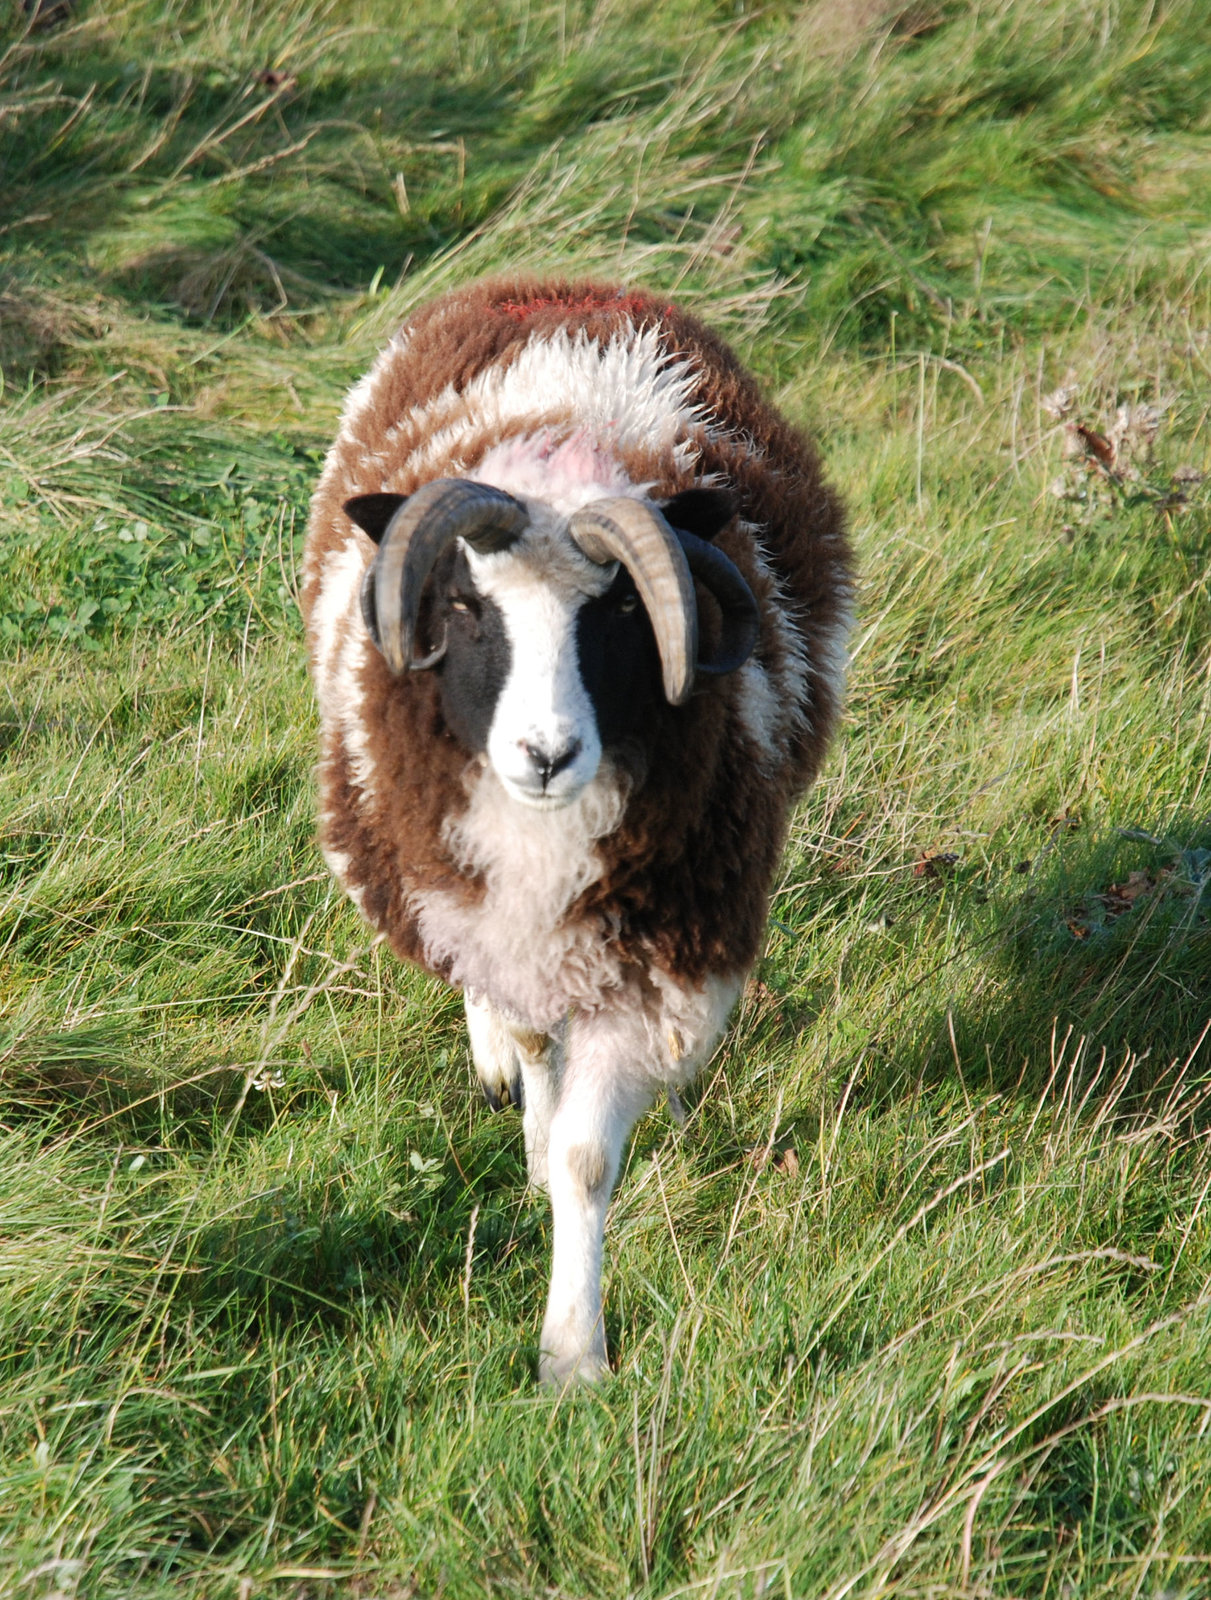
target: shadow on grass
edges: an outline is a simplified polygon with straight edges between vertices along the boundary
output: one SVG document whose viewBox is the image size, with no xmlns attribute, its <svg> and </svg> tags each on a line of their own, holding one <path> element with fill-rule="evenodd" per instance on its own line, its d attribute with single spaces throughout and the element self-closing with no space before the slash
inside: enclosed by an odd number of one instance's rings
<svg viewBox="0 0 1211 1600">
<path fill-rule="evenodd" d="M 355 1175 L 367 1162 L 367 1150 L 315 1141 L 300 1172 L 269 1159 L 268 1183 L 237 1160 L 217 1219 L 189 1232 L 180 1291 L 202 1314 L 218 1314 L 237 1338 L 257 1340 L 270 1331 L 297 1324 L 346 1325 L 369 1307 L 386 1306 L 422 1327 L 458 1303 L 471 1240 L 476 1284 L 522 1271 L 537 1297 L 546 1267 L 546 1208 L 527 1200 L 518 1138 L 502 1137 L 501 1118 L 477 1118 L 470 1136 L 443 1157 L 421 1158 L 414 1147 L 432 1139 L 432 1124 L 402 1116 L 389 1120 L 386 1138 L 370 1160 L 374 1177 L 365 1183 Z M 251 1136 L 255 1152 L 276 1121 L 272 1095 L 245 1093 L 245 1071 L 228 1065 L 176 1078 L 136 1061 L 128 1034 L 111 1026 L 95 1025 L 9 1038 L 0 1048 L 0 1114 L 7 1125 L 35 1124 L 55 1143 L 67 1137 L 112 1149 L 150 1150 L 154 1169 L 169 1146 L 176 1157 L 229 1151 L 233 1158 Z M 297 1119 L 300 1141 L 316 1133 L 315 1119 Z M 298 1117 L 299 1103 L 317 1096 L 294 1092 L 286 1115 Z M 175 1185 L 171 1160 L 163 1173 L 172 1191 Z M 179 1169 L 191 1185 L 200 1168 Z M 238 1144 L 229 1140 L 237 1114 Z"/>
<path fill-rule="evenodd" d="M 189 319 L 220 322 L 365 285 L 380 267 L 390 282 L 408 263 L 443 249 L 501 199 L 500 184 L 445 184 L 442 204 L 425 205 L 418 194 L 424 179 L 467 160 L 458 140 L 492 136 L 497 156 L 523 170 L 533 153 L 527 131 L 511 143 L 498 136 L 510 94 L 490 69 L 454 86 L 447 77 L 394 67 L 388 78 L 369 70 L 270 73 L 228 62 L 210 70 L 139 63 L 137 67 L 97 34 L 80 29 L 30 42 L 24 60 L 7 63 L 7 84 L 25 112 L 5 127 L 0 157 L 8 176 L 0 222 L 20 227 L 21 251 L 9 260 L 9 358 L 47 362 L 66 327 L 68 308 L 22 279 L 37 275 L 47 256 L 67 266 L 84 255 L 98 262 L 105 287 L 138 310 L 157 302 Z M 392 190 L 395 143 L 406 149 L 419 204 L 404 206 Z"/>
<path fill-rule="evenodd" d="M 928 1004 L 913 1010 L 911 993 L 900 997 L 873 1038 L 838 1060 L 848 1105 L 901 1110 L 924 1090 L 948 1087 L 978 1102 L 995 1095 L 1098 1111 L 1113 1094 L 1119 1113 L 1161 1112 L 1184 1069 L 1186 1117 L 1208 1118 L 1197 1084 L 1207 1074 L 1198 1048 L 1211 1004 L 1211 824 L 1188 817 L 1171 820 L 1165 834 L 1070 832 L 1023 874 L 1008 869 L 1000 887 L 976 876 L 907 883 L 898 893 L 897 925 L 949 898 L 973 934 L 954 962 L 953 1002 L 939 1004 L 935 979 Z M 298 1321 L 343 1324 L 368 1305 L 389 1304 L 422 1325 L 457 1304 L 475 1211 L 475 1276 L 524 1273 L 538 1294 L 546 1263 L 546 1207 L 524 1202 L 524 1173 L 515 1119 L 479 1117 L 444 1155 L 424 1157 L 434 1126 L 392 1116 L 364 1191 L 345 1147 L 311 1158 L 307 1175 L 270 1164 L 270 1183 L 244 1176 L 223 1217 L 194 1234 L 185 1295 L 228 1319 L 242 1338 Z M 166 1069 L 140 1061 L 134 1040 L 119 1026 L 96 1024 L 0 1039 L 0 1081 L 6 1121 L 41 1121 L 51 1138 L 74 1135 L 203 1152 L 213 1149 L 244 1094 L 244 1072 L 230 1065 Z M 686 1141 L 682 1151 L 728 1211 L 739 1165 L 750 1160 L 743 1130 L 726 1131 L 719 1116 L 707 1136 Z M 746 1022 L 746 1054 L 781 1053 L 821 1020 L 811 1004 L 771 997 Z M 316 1129 L 305 1107 L 325 1086 L 293 1089 L 288 1110 L 270 1094 L 245 1097 L 238 1134 L 259 1139 L 282 1114 L 297 1117 L 303 1139 Z M 830 1111 L 817 1096 L 784 1107 L 774 1155 L 788 1142 L 810 1145 Z M 668 1136 L 662 1117 L 641 1128 L 632 1161 Z"/>
<path fill-rule="evenodd" d="M 207 63 L 173 40 L 181 65 L 133 59 L 86 23 L 58 34 L 27 39 L 6 58 L 0 84 L 22 111 L 0 128 L 0 172 L 7 174 L 0 231 L 18 230 L 0 289 L 0 363 L 13 371 L 52 376 L 73 339 L 104 336 L 104 318 L 63 298 L 53 286 L 88 260 L 91 282 L 141 315 L 150 307 L 171 320 L 231 326 L 251 315 L 310 308 L 424 264 L 484 223 L 555 140 L 661 97 L 660 63 L 648 51 L 642 73 L 624 50 L 589 51 L 546 82 L 541 49 L 448 71 L 391 56 L 389 43 L 375 59 L 355 60 L 343 43 L 321 59 L 315 39 L 277 45 L 299 64 L 290 68 L 228 59 Z"/>
<path fill-rule="evenodd" d="M 1098 837 L 1074 836 L 1027 877 L 1026 889 L 1000 906 L 989 900 L 990 924 L 986 956 L 974 951 L 975 980 L 953 1005 L 937 1009 L 894 1047 L 895 1070 L 872 1071 L 868 1087 L 900 1081 L 926 1085 L 961 1074 L 969 1089 L 1038 1097 L 1042 1093 L 1077 1094 L 1098 1074 L 1108 1089 L 1117 1069 L 1131 1057 L 1131 1084 L 1126 1104 L 1137 1110 L 1168 1097 L 1177 1072 L 1196 1070 L 1211 1010 L 1211 822 L 1187 817 L 1170 821 L 1164 837 L 1129 828 Z M 1056 1068 L 1061 1046 L 1067 1037 L 1069 1069 Z"/>
<path fill-rule="evenodd" d="M 912 942 L 924 917 L 952 918 L 971 932 L 963 945 L 902 989 L 873 1030 L 837 1053 L 847 1105 L 878 1109 L 948 1084 L 975 1100 L 993 1095 L 1080 1103 L 1088 1094 L 1092 1112 L 1112 1092 L 1125 1113 L 1161 1109 L 1182 1079 L 1190 1111 L 1203 1121 L 1209 1114 L 1193 1090 L 1211 1063 L 1211 821 L 1190 814 L 1171 818 L 1155 835 L 1134 826 L 1089 835 L 1078 828 L 1050 840 L 1036 860 L 1007 864 L 998 873 L 945 866 L 936 877 L 909 878 L 889 892 L 885 917 L 889 938 Z M 757 1006 L 756 1047 L 777 1050 L 823 1022 L 819 1008 L 791 994 Z M 819 1100 L 785 1109 L 783 1123 L 808 1138 L 822 1116 Z M 838 891 L 822 881 L 819 900 Z"/>
<path fill-rule="evenodd" d="M 137 1144 L 157 1144 L 170 1123 L 189 1147 L 211 1143 L 217 1118 L 232 1113 L 241 1098 L 244 1072 L 229 1064 L 172 1072 L 139 1061 L 135 1042 L 125 1027 L 103 1022 L 55 1030 L 12 1031 L 0 1035 L 0 1093 L 6 1123 L 35 1121 L 45 1125 L 49 1138 L 69 1133 L 113 1142 L 116 1137 Z M 264 1110 L 254 1102 L 247 1110 L 250 1124 L 266 1122 Z"/>
<path fill-rule="evenodd" d="M 537 1293 L 545 1266 L 544 1217 L 541 1207 L 518 1203 L 522 1192 L 512 1159 L 505 1155 L 466 1183 L 451 1164 L 431 1173 L 414 1171 L 405 1159 L 389 1160 L 379 1188 L 364 1197 L 348 1200 L 341 1191 L 340 1173 L 314 1174 L 304 1183 L 283 1183 L 196 1235 L 189 1292 L 202 1306 L 218 1307 L 242 1338 L 259 1338 L 262 1332 L 302 1322 L 341 1326 L 368 1309 L 386 1307 L 422 1331 L 434 1317 L 444 1321 L 459 1301 L 470 1241 L 476 1283 L 521 1270 Z"/>
</svg>

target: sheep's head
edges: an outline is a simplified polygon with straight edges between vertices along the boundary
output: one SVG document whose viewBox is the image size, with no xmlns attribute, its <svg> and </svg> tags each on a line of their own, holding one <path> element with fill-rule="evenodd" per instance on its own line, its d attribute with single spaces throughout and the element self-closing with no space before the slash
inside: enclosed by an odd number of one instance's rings
<svg viewBox="0 0 1211 1600">
<path fill-rule="evenodd" d="M 603 495 L 565 514 L 537 498 L 519 498 L 484 483 L 452 478 L 429 482 L 411 496 L 364 495 L 347 502 L 345 511 L 379 546 L 362 588 L 363 613 L 372 638 L 394 672 L 434 669 L 440 673 L 443 710 L 450 730 L 471 753 L 485 752 L 510 795 L 526 804 L 551 809 L 571 803 L 596 774 L 604 750 L 620 743 L 646 723 L 659 696 L 675 707 L 689 699 L 697 674 L 731 673 L 747 659 L 756 642 L 757 610 L 752 593 L 734 565 L 708 541 L 733 515 L 732 498 L 722 491 L 691 490 L 660 507 L 636 496 Z M 717 647 L 707 659 L 699 656 L 695 578 L 716 598 L 723 620 Z"/>
</svg>

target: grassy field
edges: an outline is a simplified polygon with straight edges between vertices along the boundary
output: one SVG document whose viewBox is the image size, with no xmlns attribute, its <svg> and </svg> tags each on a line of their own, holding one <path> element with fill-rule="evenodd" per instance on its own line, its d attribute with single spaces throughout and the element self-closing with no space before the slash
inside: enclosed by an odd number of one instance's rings
<svg viewBox="0 0 1211 1600">
<path fill-rule="evenodd" d="M 1211 47 L 1204 0 L 665 0 L 422 0 L 84 1 L 0 16 L 0 1596 L 220 1600 L 517 1596 L 1197 1600 L 1211 1594 L 1211 572 Z M 641 1123 L 611 1215 L 607 1292 L 613 1384 L 553 1401 L 533 1385 L 549 1240 L 546 1202 L 526 1196 L 519 1123 L 478 1103 L 454 996 L 383 958 L 323 872 L 312 829 L 315 724 L 294 594 L 306 501 L 345 389 L 411 306 L 485 270 L 588 271 L 657 286 L 718 324 L 791 416 L 814 429 L 848 504 L 863 575 L 848 718 L 825 775 L 796 818 L 760 970 L 681 1130 L 660 1110 Z"/>
</svg>

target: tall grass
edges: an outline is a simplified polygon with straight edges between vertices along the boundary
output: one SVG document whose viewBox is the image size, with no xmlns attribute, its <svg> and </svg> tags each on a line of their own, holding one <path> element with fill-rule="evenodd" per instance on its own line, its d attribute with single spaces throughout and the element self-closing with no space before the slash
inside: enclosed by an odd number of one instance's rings
<svg viewBox="0 0 1211 1600">
<path fill-rule="evenodd" d="M 790 7 L 557 3 L 194 5 L 137 0 L 0 23 L 0 1245 L 0 1596 L 464 1595 L 1190 1597 L 1211 1589 L 1208 1075 L 1211 710 L 1208 457 L 1211 49 L 1196 0 L 861 0 Z M 389 962 L 330 886 L 312 839 L 314 725 L 294 596 L 305 501 L 347 384 L 411 305 L 476 273 L 524 267 L 651 282 L 720 325 L 789 413 L 815 431 L 849 507 L 863 572 L 847 726 L 789 838 L 763 961 L 680 1129 L 659 1109 L 640 1125 L 611 1215 L 607 1320 L 619 1372 L 601 1392 L 551 1400 L 532 1387 L 549 1240 L 546 1204 L 526 1194 L 519 1127 L 476 1103 L 455 996 Z M 1108 436 L 1121 406 L 1155 408 L 1157 435 L 1113 476 L 1093 465 L 1071 424 Z"/>
</svg>

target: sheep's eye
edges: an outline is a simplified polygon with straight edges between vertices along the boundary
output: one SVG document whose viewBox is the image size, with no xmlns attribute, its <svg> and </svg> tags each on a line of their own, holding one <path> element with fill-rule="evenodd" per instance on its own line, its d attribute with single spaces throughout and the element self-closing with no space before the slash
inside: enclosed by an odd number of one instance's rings
<svg viewBox="0 0 1211 1600">
<path fill-rule="evenodd" d="M 472 600 L 463 596 L 456 595 L 451 597 L 450 604 L 452 610 L 463 614 L 474 615 L 478 609 Z"/>
<path fill-rule="evenodd" d="M 621 597 L 616 604 L 616 612 L 620 615 L 630 615 L 635 611 L 638 605 L 638 596 L 632 592 Z"/>
</svg>

